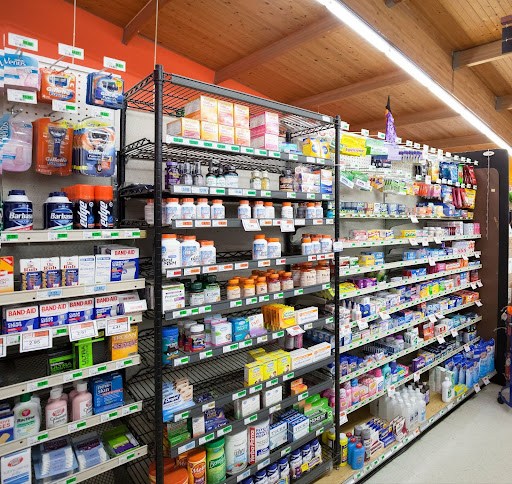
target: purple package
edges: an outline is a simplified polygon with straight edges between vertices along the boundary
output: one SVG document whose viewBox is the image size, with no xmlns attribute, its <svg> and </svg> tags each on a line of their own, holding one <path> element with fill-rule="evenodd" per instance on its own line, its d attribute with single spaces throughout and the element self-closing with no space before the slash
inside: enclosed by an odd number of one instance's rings
<svg viewBox="0 0 512 484">
<path fill-rule="evenodd" d="M 413 372 L 415 372 L 421 369 L 425 366 L 425 361 L 424 357 L 420 356 L 415 358 L 412 361 L 412 368 Z"/>
</svg>

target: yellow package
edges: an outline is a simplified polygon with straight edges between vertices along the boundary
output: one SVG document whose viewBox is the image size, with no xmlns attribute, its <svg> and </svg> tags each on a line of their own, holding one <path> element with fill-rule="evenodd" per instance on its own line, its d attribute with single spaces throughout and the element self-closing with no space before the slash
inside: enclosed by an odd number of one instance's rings
<svg viewBox="0 0 512 484">
<path fill-rule="evenodd" d="M 250 359 L 249 363 L 250 362 L 256 361 L 258 357 L 263 355 L 266 354 L 265 350 L 262 348 L 255 348 L 257 349 L 250 350 L 248 353 L 248 358 Z"/>
<path fill-rule="evenodd" d="M 0 257 L 0 293 L 13 292 L 14 290 L 14 279 L 13 275 L 14 265 L 14 257 Z"/>
<path fill-rule="evenodd" d="M 234 127 L 241 128 L 249 130 L 250 126 L 250 122 L 249 119 L 250 115 L 249 111 L 249 107 L 242 105 L 238 104 L 234 104 L 233 108 L 234 116 Z"/>
<path fill-rule="evenodd" d="M 362 156 L 366 154 L 366 140 L 363 138 L 354 137 L 347 134 L 343 134 L 341 139 L 340 146 L 340 153 L 343 154 L 355 156 Z"/>
<path fill-rule="evenodd" d="M 235 129 L 235 144 L 243 146 L 247 146 L 249 147 L 251 143 L 251 140 L 250 129 L 237 127 Z"/>
<path fill-rule="evenodd" d="M 138 327 L 135 323 L 131 328 L 129 332 L 112 336 L 110 338 L 110 352 L 111 360 L 116 360 L 125 358 L 138 354 Z"/>
<path fill-rule="evenodd" d="M 181 136 L 192 139 L 200 139 L 200 122 L 195 119 L 185 118 L 181 118 L 172 121 L 167 124 L 167 134 L 171 136 Z"/>
<path fill-rule="evenodd" d="M 475 204 L 476 192 L 474 189 L 465 189 L 462 195 L 463 195 L 463 200 L 465 208 L 473 209 L 475 208 Z"/>
<path fill-rule="evenodd" d="M 323 141 L 320 142 L 320 147 L 321 157 L 327 159 L 329 159 L 330 155 L 330 146 L 329 142 Z"/>
<path fill-rule="evenodd" d="M 321 157 L 321 144 L 319 140 L 315 138 L 307 138 L 303 140 L 302 149 L 303 155 L 308 156 L 317 157 Z"/>
<path fill-rule="evenodd" d="M 217 110 L 218 112 L 218 103 L 216 99 L 201 95 L 187 103 L 184 107 L 185 117 L 217 124 L 218 120 Z"/>
<path fill-rule="evenodd" d="M 285 374 L 291 371 L 291 359 L 289 354 L 281 350 L 275 351 L 275 359 L 277 366 L 277 374 L 280 375 Z"/>
<path fill-rule="evenodd" d="M 234 132 L 234 128 L 232 127 L 219 124 L 218 127 L 218 132 L 219 142 L 224 143 L 230 144 L 234 144 L 235 143 Z"/>
<path fill-rule="evenodd" d="M 367 239 L 370 240 L 376 240 L 380 239 L 380 230 L 376 229 L 378 230 L 368 230 L 367 233 Z"/>
<path fill-rule="evenodd" d="M 234 116 L 233 112 L 234 108 L 233 103 L 219 100 L 217 102 L 218 124 L 233 127 L 234 123 Z"/>
<path fill-rule="evenodd" d="M 249 363 L 244 366 L 244 386 L 251 386 L 256 384 L 264 380 L 263 373 L 263 363 L 259 361 L 254 361 L 256 362 Z"/>
<path fill-rule="evenodd" d="M 400 237 L 403 238 L 415 238 L 416 236 L 416 230 L 412 229 L 408 230 L 401 230 L 400 233 Z"/>
<path fill-rule="evenodd" d="M 268 355 L 263 355 L 257 358 L 257 362 L 261 364 L 263 381 L 277 377 L 277 362 L 272 356 Z"/>
<path fill-rule="evenodd" d="M 375 256 L 373 255 L 359 255 L 359 266 L 363 266 L 366 267 L 375 265 Z"/>
<path fill-rule="evenodd" d="M 219 135 L 218 124 L 205 121 L 200 121 L 200 135 L 202 140 L 212 141 L 219 142 Z"/>
</svg>

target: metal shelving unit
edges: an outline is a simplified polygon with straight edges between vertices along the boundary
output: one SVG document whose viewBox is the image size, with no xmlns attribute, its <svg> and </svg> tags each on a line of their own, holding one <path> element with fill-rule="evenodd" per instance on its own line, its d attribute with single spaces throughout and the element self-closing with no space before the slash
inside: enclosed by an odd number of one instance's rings
<svg viewBox="0 0 512 484">
<path fill-rule="evenodd" d="M 154 198 L 155 226 L 148 228 L 154 236 L 154 254 L 161 254 L 161 233 L 178 229 L 241 228 L 243 223 L 238 219 L 195 221 L 176 221 L 169 227 L 162 227 L 162 197 L 187 193 L 236 201 L 242 197 L 278 201 L 336 200 L 335 196 L 276 191 L 177 186 L 162 190 L 162 163 L 171 159 L 180 161 L 190 157 L 204 165 L 228 162 L 241 170 L 264 169 L 275 174 L 298 163 L 322 167 L 333 167 L 336 174 L 339 170 L 339 154 L 332 160 L 175 137 L 162 138 L 163 115 L 180 116 L 187 101 L 200 94 L 249 106 L 250 115 L 271 111 L 280 114 L 280 132 L 289 136 L 334 127 L 339 142 L 341 121 L 310 111 L 163 72 L 162 67 L 157 65 L 154 72 L 127 92 L 125 106 L 121 114 L 121 145 L 118 175 L 120 218 L 132 227 L 138 224 L 125 219 L 124 205 L 129 198 Z M 162 384 L 169 378 L 187 377 L 194 386 L 194 393 L 215 392 L 215 400 L 198 403 L 175 416 L 179 420 L 200 414 L 205 406 L 224 405 L 230 423 L 214 433 L 196 438 L 170 449 L 173 456 L 206 441 L 245 426 L 247 422 L 233 418 L 231 406 L 234 399 L 289 380 L 299 376 L 310 382 L 308 393 L 300 395 L 286 395 L 278 408 L 264 408 L 248 418 L 260 420 L 305 398 L 310 391 L 316 393 L 331 386 L 332 379 L 325 367 L 339 355 L 339 347 L 331 357 L 248 388 L 243 387 L 243 367 L 248 349 L 257 345 L 271 345 L 284 335 L 283 331 L 274 330 L 254 338 L 195 354 L 182 354 L 169 366 L 162 364 L 162 326 L 180 318 L 200 316 L 219 311 L 258 308 L 263 303 L 294 298 L 327 290 L 332 286 L 328 283 L 231 301 L 226 300 L 222 290 L 220 303 L 163 311 L 160 289 L 164 281 L 161 269 L 161 260 L 158 255 L 154 259 L 153 270 L 147 277 L 155 286 L 154 321 L 152 329 L 139 335 L 139 349 L 143 362 L 141 370 L 129 380 L 127 390 L 135 400 L 142 400 L 147 411 L 133 420 L 138 432 L 149 446 L 150 456 L 156 458 L 157 482 L 163 484 L 162 403 Z M 235 270 L 289 265 L 302 261 L 337 259 L 339 255 L 332 253 L 309 257 L 287 255 L 275 260 L 254 261 L 244 252 L 233 258 L 219 256 L 218 264 L 204 267 L 182 268 L 166 273 L 168 279 L 199 274 L 212 274 Z M 142 139 L 127 146 L 126 139 L 127 112 L 131 109 L 152 112 L 155 117 L 155 140 Z M 124 187 L 126 169 L 130 159 L 154 162 L 154 181 L 152 185 Z M 339 219 L 293 219 L 294 227 L 334 225 L 335 235 L 339 239 Z M 337 451 L 333 454 L 326 454 L 324 461 L 300 480 L 306 484 L 332 467 Z M 322 327 L 327 321 L 339 326 L 339 314 L 337 309 L 334 317 L 322 315 L 317 321 L 304 325 L 306 329 Z M 146 474 L 143 460 L 127 467 L 136 481 Z M 258 220 L 262 228 L 279 227 L 281 220 Z M 237 476 L 226 480 L 235 482 Z M 339 274 L 334 278 L 339 283 Z"/>
</svg>

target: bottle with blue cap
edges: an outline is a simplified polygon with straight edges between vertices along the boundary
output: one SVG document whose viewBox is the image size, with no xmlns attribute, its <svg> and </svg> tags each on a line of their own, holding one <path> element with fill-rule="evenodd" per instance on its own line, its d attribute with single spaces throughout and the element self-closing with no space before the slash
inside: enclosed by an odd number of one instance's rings
<svg viewBox="0 0 512 484">
<path fill-rule="evenodd" d="M 51 192 L 43 206 L 44 229 L 53 230 L 73 230 L 73 206 L 65 192 Z"/>
<path fill-rule="evenodd" d="M 254 484 L 268 484 L 267 473 L 265 469 L 260 469 L 262 470 L 257 471 L 255 475 Z"/>
<path fill-rule="evenodd" d="M 268 465 L 266 469 L 267 477 L 267 483 L 270 484 L 276 484 L 280 481 L 280 476 L 277 463 L 275 463 Z"/>
<path fill-rule="evenodd" d="M 3 231 L 24 231 L 33 230 L 33 207 L 31 202 L 26 195 L 24 190 L 10 190 L 7 198 L 5 199 L 3 207 Z"/>
</svg>

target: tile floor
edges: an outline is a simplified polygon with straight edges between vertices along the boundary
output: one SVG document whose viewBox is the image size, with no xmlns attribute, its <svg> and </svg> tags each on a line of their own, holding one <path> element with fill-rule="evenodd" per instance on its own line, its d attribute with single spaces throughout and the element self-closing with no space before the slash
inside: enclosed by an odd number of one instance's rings
<svg viewBox="0 0 512 484">
<path fill-rule="evenodd" d="M 499 405 L 496 400 L 500 386 L 491 383 L 484 390 L 455 410 L 402 454 L 376 472 L 366 483 L 371 484 L 500 484 L 512 483 L 512 444 L 511 440 L 512 418 L 512 409 L 506 405 Z M 330 476 L 336 476 L 334 471 Z"/>
</svg>

